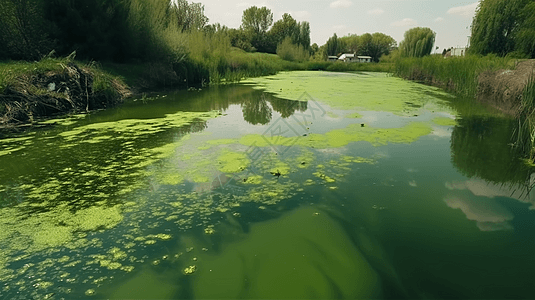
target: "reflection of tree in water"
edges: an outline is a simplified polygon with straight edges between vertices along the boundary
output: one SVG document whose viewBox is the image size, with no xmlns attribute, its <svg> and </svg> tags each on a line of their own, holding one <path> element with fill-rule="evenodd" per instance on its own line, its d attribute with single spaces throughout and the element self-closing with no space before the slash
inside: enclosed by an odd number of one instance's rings
<svg viewBox="0 0 535 300">
<path fill-rule="evenodd" d="M 289 100 L 272 97 L 270 96 L 269 101 L 274 110 L 280 113 L 282 118 L 287 118 L 294 114 L 298 109 L 301 113 L 307 110 L 308 104 L 306 101 L 301 101 Z"/>
<path fill-rule="evenodd" d="M 242 103 L 242 109 L 244 120 L 254 125 L 259 124 L 263 125 L 269 123 L 272 117 L 272 111 L 267 103 L 265 94 L 263 93 L 258 94 L 252 93 L 250 98 Z"/>
<path fill-rule="evenodd" d="M 518 121 L 514 120 L 490 117 L 477 116 L 458 119 L 458 125 L 454 127 L 451 140 L 452 160 L 453 164 L 460 172 L 469 177 L 478 177 L 490 182 L 499 183 L 529 183 L 530 175 L 534 170 L 525 164 L 522 159 L 527 157 L 528 153 L 524 153 L 521 147 L 512 147 L 513 143 L 516 142 L 514 135 L 519 129 Z"/>
</svg>

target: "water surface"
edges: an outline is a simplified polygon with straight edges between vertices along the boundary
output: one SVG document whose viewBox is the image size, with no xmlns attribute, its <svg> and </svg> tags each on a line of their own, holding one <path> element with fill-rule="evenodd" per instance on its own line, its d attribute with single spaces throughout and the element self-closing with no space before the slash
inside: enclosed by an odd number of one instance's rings
<svg viewBox="0 0 535 300">
<path fill-rule="evenodd" d="M 48 127 L 0 139 L 0 295 L 5 299 L 138 298 L 168 299 L 185 298 L 527 298 L 534 296 L 535 201 L 530 192 L 533 170 L 524 163 L 522 153 L 514 145 L 519 123 L 465 99 L 458 99 L 440 90 L 376 73 L 291 72 L 247 81 L 241 84 L 191 91 L 182 91 L 130 100 L 119 108 L 47 122 Z"/>
</svg>

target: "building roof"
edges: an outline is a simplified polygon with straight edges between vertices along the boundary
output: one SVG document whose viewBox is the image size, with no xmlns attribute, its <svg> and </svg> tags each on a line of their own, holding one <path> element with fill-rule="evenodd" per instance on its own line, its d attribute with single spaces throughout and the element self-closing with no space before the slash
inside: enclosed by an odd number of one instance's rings
<svg viewBox="0 0 535 300">
<path fill-rule="evenodd" d="M 341 59 L 350 58 L 354 58 L 355 56 L 355 54 L 349 53 L 345 53 L 343 54 L 338 58 Z"/>
<path fill-rule="evenodd" d="M 367 56 L 357 56 L 357 58 L 362 59 L 360 58 L 365 59 L 370 59 L 373 57 Z"/>
<path fill-rule="evenodd" d="M 328 58 L 336 58 L 337 59 L 339 57 L 335 56 L 328 56 Z"/>
</svg>

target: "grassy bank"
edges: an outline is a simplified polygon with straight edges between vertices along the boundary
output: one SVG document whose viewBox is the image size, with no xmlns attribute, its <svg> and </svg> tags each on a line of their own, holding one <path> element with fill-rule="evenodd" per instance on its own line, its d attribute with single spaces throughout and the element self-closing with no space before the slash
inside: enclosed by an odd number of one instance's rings
<svg viewBox="0 0 535 300">
<path fill-rule="evenodd" d="M 281 59 L 278 55 L 265 53 L 250 53 L 237 48 L 232 48 L 228 51 L 207 51 L 202 55 L 195 55 L 181 62 L 167 65 L 154 63 L 132 64 L 102 63 L 102 68 L 109 73 L 122 78 L 124 82 L 135 90 L 153 90 L 169 88 L 184 88 L 205 86 L 209 84 L 217 84 L 236 83 L 245 78 L 273 75 L 281 71 L 312 70 L 343 72 L 361 71 L 366 72 L 392 72 L 394 68 L 394 63 L 350 63 L 319 61 L 294 62 Z"/>
<path fill-rule="evenodd" d="M 109 107 L 117 104 L 130 93 L 121 79 L 104 71 L 94 63 L 86 64 L 74 61 L 71 57 L 58 59 L 54 58 L 45 58 L 37 62 L 12 61 L 8 62 L 0 62 L 0 125 L 33 122 L 37 118 L 72 112 L 86 111 Z"/>
<path fill-rule="evenodd" d="M 440 55 L 432 55 L 419 58 L 401 58 L 395 61 L 394 74 L 400 77 L 411 80 L 421 81 L 428 84 L 438 85 L 456 94 L 468 97 L 476 97 L 478 89 L 478 78 L 481 73 L 487 71 L 495 71 L 501 69 L 515 69 L 516 60 L 508 58 L 504 58 L 491 55 L 483 57 L 479 56 L 452 57 L 445 59 Z"/>
</svg>

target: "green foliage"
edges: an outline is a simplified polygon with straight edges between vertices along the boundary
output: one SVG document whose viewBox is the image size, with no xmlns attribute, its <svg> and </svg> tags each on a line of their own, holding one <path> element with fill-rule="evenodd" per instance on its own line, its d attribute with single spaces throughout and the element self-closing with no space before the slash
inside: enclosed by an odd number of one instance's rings
<svg viewBox="0 0 535 300">
<path fill-rule="evenodd" d="M 270 38 L 267 34 L 267 31 L 273 22 L 273 15 L 270 9 L 263 7 L 259 8 L 255 6 L 253 6 L 243 11 L 241 29 L 243 29 L 248 37 L 250 38 L 251 44 L 254 47 L 259 51 L 264 52 L 272 52 L 274 51 L 273 47 L 269 47 L 274 43 L 270 42 Z"/>
<path fill-rule="evenodd" d="M 329 56 L 337 56 L 342 50 L 342 46 L 336 34 L 335 34 L 330 38 L 329 38 L 325 45 L 326 55 Z"/>
<path fill-rule="evenodd" d="M 416 27 L 409 30 L 405 32 L 404 36 L 404 40 L 400 44 L 401 56 L 406 57 L 422 57 L 430 54 L 433 49 L 436 34 L 429 28 Z"/>
<path fill-rule="evenodd" d="M 378 62 L 382 55 L 388 55 L 393 48 L 397 44 L 395 40 L 391 37 L 382 33 L 378 33 L 371 34 L 367 33 L 360 36 L 354 34 L 339 38 L 339 41 L 343 52 L 354 53 L 357 55 L 371 56 L 374 62 Z"/>
<path fill-rule="evenodd" d="M 383 63 L 395 63 L 400 57 L 400 53 L 399 49 L 394 49 L 396 50 L 392 50 L 389 54 L 383 54 L 380 59 L 379 61 Z"/>
<path fill-rule="evenodd" d="M 477 79 L 480 73 L 487 70 L 494 71 L 500 69 L 510 69 L 514 67 L 515 60 L 508 58 L 501 58 L 494 55 L 483 57 L 472 55 L 461 57 L 453 57 L 445 60 L 441 55 L 431 55 L 419 58 L 401 58 L 396 60 L 394 74 L 407 79 L 417 80 L 440 85 L 459 95 L 473 98 L 476 96 L 478 83 Z"/>
<path fill-rule="evenodd" d="M 276 21 L 273 25 L 269 32 L 273 39 L 277 45 L 281 44 L 286 37 L 290 37 L 293 43 L 295 43 L 299 34 L 299 29 L 297 21 L 289 14 L 285 13 L 280 20 Z"/>
<path fill-rule="evenodd" d="M 277 55 L 284 60 L 291 61 L 296 61 L 301 62 L 309 60 L 309 52 L 300 44 L 294 44 L 291 37 L 287 36 L 283 41 L 283 42 L 278 45 L 277 50 Z"/>
<path fill-rule="evenodd" d="M 175 0 L 175 6 L 176 8 L 172 11 L 177 14 L 176 20 L 180 28 L 182 28 L 182 31 L 201 30 L 206 26 L 209 20 L 204 14 L 204 6 L 200 3 L 194 3 L 188 4 L 187 0 Z"/>
<path fill-rule="evenodd" d="M 535 58 L 535 2 L 531 2 L 525 6 L 521 13 L 520 17 L 522 21 L 516 40 L 516 48 L 519 52 L 524 54 L 528 58 Z"/>
<path fill-rule="evenodd" d="M 44 18 L 44 2 L 37 0 L 0 0 L 0 59 L 22 59 L 37 60 L 52 50 L 53 44 L 52 40 L 48 38 L 48 34 L 47 30 L 50 29 L 50 24 Z"/>
<path fill-rule="evenodd" d="M 340 72 L 387 72 L 389 73 L 392 72 L 394 65 L 390 63 L 354 63 L 336 62 L 332 62 L 326 69 L 327 71 Z"/>
<path fill-rule="evenodd" d="M 519 47 L 526 53 L 532 54 L 533 48 L 529 46 L 533 40 L 533 36 L 531 32 L 533 26 L 535 7 L 532 0 L 484 0 L 479 3 L 472 25 L 471 43 L 470 50 L 472 53 L 485 55 L 491 53 L 504 56 L 516 49 L 515 43 L 520 42 Z M 526 25 L 523 24 L 523 18 L 526 19 Z M 526 39 L 525 44 L 522 40 Z M 518 33 L 522 30 L 522 34 Z"/>
<path fill-rule="evenodd" d="M 262 34 L 267 32 L 268 28 L 272 25 L 273 21 L 273 15 L 270 9 L 263 7 L 259 8 L 255 6 L 251 6 L 243 12 L 242 19 L 242 28 L 247 31 L 251 31 L 255 34 Z"/>
</svg>

